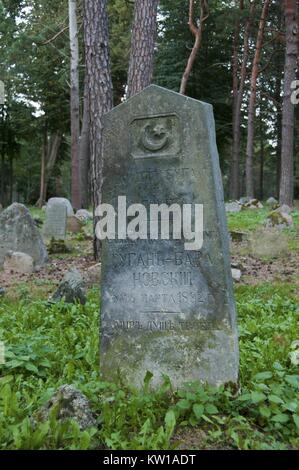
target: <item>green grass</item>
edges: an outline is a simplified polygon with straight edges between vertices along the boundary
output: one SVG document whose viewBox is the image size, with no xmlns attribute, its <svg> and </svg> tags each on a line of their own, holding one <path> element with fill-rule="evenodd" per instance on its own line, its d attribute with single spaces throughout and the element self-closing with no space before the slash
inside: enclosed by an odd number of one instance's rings
<svg viewBox="0 0 299 470">
<path fill-rule="evenodd" d="M 147 374 L 143 390 L 137 391 L 121 384 L 110 384 L 99 381 L 98 354 L 99 295 L 97 290 L 90 291 L 86 306 L 68 306 L 61 303 L 49 308 L 46 303 L 45 285 L 40 285 L 42 300 L 28 290 L 25 297 L 14 301 L 0 300 L 0 338 L 5 342 L 7 350 L 7 364 L 0 368 L 0 449 L 82 449 L 99 448 L 122 449 L 169 449 L 179 445 L 177 435 L 183 435 L 185 429 L 201 429 L 205 436 L 198 445 L 202 448 L 273 449 L 299 448 L 299 367 L 290 361 L 291 344 L 299 338 L 299 286 L 264 284 L 258 287 L 239 286 L 236 292 L 240 333 L 240 394 L 230 387 L 214 389 L 192 384 L 178 391 L 173 390 L 168 379 L 158 391 L 151 392 L 149 387 L 151 375 Z M 53 413 L 47 423 L 35 423 L 30 419 L 50 396 L 58 386 L 66 383 L 73 384 L 88 396 L 98 426 L 82 433 L 74 422 L 59 423 Z"/>
<path fill-rule="evenodd" d="M 17 283 L 4 298 L 0 298 L 0 338 L 6 345 L 6 364 L 0 367 L 0 449 L 92 449 L 97 448 L 120 449 L 169 449 L 179 447 L 253 449 L 299 449 L 299 362 L 295 345 L 299 338 L 299 284 L 276 284 L 264 283 L 257 286 L 240 285 L 236 289 L 236 297 L 240 338 L 240 390 L 231 385 L 215 389 L 195 383 L 174 391 L 168 378 L 158 391 L 150 391 L 151 373 L 144 370 L 145 377 L 144 388 L 138 391 L 121 383 L 106 383 L 99 380 L 99 292 L 95 289 L 88 292 L 88 301 L 86 306 L 58 304 L 48 307 L 46 300 L 55 287 L 53 281 L 41 280 L 33 283 Z M 74 421 L 59 422 L 54 409 L 47 422 L 36 422 L 32 418 L 58 387 L 66 383 L 73 384 L 88 397 L 98 425 L 82 433 Z M 262 227 L 269 211 L 265 210 L 248 210 L 228 215 L 229 229 L 251 233 Z M 299 211 L 293 213 L 294 227 L 284 230 L 291 250 L 299 252 Z M 84 252 L 91 242 L 83 241 L 81 236 L 72 236 L 71 241 L 74 251 L 70 256 Z M 32 215 L 45 219 L 43 211 L 31 207 Z M 188 434 L 192 435 L 201 434 L 197 444 L 188 441 Z"/>
<path fill-rule="evenodd" d="M 246 209 L 238 213 L 227 213 L 228 221 L 228 227 L 230 231 L 244 231 L 246 232 L 255 230 L 262 227 L 265 220 L 269 212 L 267 209 L 257 210 L 250 209 Z"/>
</svg>

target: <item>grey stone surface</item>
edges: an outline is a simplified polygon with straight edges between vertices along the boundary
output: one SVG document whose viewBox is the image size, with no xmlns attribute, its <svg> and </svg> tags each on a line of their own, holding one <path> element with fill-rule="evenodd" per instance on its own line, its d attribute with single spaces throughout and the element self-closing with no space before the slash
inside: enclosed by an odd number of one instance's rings
<svg viewBox="0 0 299 470">
<path fill-rule="evenodd" d="M 54 295 L 51 297 L 50 302 L 55 302 L 59 301 L 63 299 L 67 303 L 81 303 L 83 306 L 86 302 L 86 296 L 83 278 L 78 270 L 73 268 L 67 272 Z"/>
<path fill-rule="evenodd" d="M 39 231 L 35 224 L 33 219 L 30 214 L 28 209 L 23 204 L 14 203 L 0 214 L 0 267 L 3 266 L 4 260 L 6 255 L 9 251 L 26 253 L 34 259 L 35 265 L 40 266 L 46 263 L 48 257 L 46 248 Z"/>
<path fill-rule="evenodd" d="M 90 212 L 84 209 L 81 209 L 76 212 L 76 217 L 81 220 L 84 221 L 91 220 L 93 218 L 93 214 Z"/>
<path fill-rule="evenodd" d="M 43 231 L 43 235 L 45 239 L 50 240 L 52 239 L 57 240 L 65 240 L 66 236 L 67 226 L 67 208 L 65 204 L 61 202 L 54 202 L 48 205 L 46 209 L 46 219 Z"/>
<path fill-rule="evenodd" d="M 239 282 L 240 282 L 242 275 L 242 274 L 241 270 L 234 268 L 232 268 L 232 277 L 234 281 Z"/>
<path fill-rule="evenodd" d="M 283 229 L 284 228 L 289 226 L 293 226 L 293 218 L 289 213 L 285 212 L 277 211 L 276 210 L 271 212 L 268 216 L 266 220 L 266 227 L 274 227 Z"/>
<path fill-rule="evenodd" d="M 64 198 L 59 198 L 55 197 L 48 200 L 47 207 L 51 206 L 53 204 L 58 203 L 62 203 L 66 206 L 67 210 L 67 216 L 69 217 L 74 215 L 74 211 L 70 201 L 68 199 Z"/>
<path fill-rule="evenodd" d="M 242 197 L 239 199 L 239 203 L 242 205 L 244 205 L 248 203 L 251 199 L 252 198 L 248 197 L 244 196 L 246 197 Z"/>
<path fill-rule="evenodd" d="M 143 203 L 147 208 L 154 203 L 204 204 L 204 242 L 201 251 L 185 251 L 184 240 L 105 240 L 102 245 L 101 372 L 105 379 L 112 380 L 120 375 L 128 383 L 140 386 L 148 369 L 154 374 L 152 385 L 156 386 L 162 379 L 162 374 L 168 375 L 175 387 L 189 381 L 200 381 L 218 385 L 229 381 L 236 382 L 238 377 L 238 345 L 236 325 L 236 317 L 223 192 L 216 141 L 212 106 L 153 85 L 105 115 L 104 131 L 103 203 L 110 203 L 117 209 L 117 196 L 127 196 L 127 206 L 133 203 Z M 154 133 L 159 129 L 158 137 Z"/>
<path fill-rule="evenodd" d="M 231 203 L 226 203 L 225 208 L 226 212 L 240 212 L 242 210 L 242 206 L 237 202 L 229 202 Z"/>
<path fill-rule="evenodd" d="M 4 271 L 8 273 L 12 272 L 24 274 L 29 274 L 33 273 L 34 269 L 34 262 L 33 258 L 29 255 L 24 253 L 16 252 L 9 251 L 6 255 L 4 262 Z"/>
<path fill-rule="evenodd" d="M 51 411 L 54 407 L 57 409 L 57 416 L 58 420 L 63 421 L 70 419 L 75 420 L 79 425 L 81 430 L 84 430 L 97 424 L 92 414 L 88 400 L 84 394 L 71 385 L 62 385 L 53 395 L 51 399 L 41 408 L 37 414 L 36 418 L 41 421 L 44 421 L 48 419 Z"/>
<path fill-rule="evenodd" d="M 282 205 L 276 209 L 276 212 L 282 213 L 289 214 L 293 211 L 292 210 L 288 205 L 284 204 Z"/>
<path fill-rule="evenodd" d="M 257 199 L 251 199 L 246 203 L 242 205 L 246 208 L 253 209 L 261 209 L 263 208 L 263 204 Z"/>
<path fill-rule="evenodd" d="M 267 199 L 266 204 L 268 206 L 273 207 L 277 205 L 278 203 L 277 199 L 273 197 L 271 197 Z"/>
</svg>

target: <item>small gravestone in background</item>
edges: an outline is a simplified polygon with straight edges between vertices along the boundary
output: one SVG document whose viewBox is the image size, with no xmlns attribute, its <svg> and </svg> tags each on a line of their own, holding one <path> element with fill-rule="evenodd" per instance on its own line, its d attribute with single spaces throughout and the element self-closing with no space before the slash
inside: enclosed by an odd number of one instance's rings
<svg viewBox="0 0 299 470">
<path fill-rule="evenodd" d="M 83 306 L 86 302 L 86 298 L 85 285 L 84 280 L 80 272 L 75 268 L 71 268 L 65 275 L 57 290 L 49 300 L 52 303 L 58 302 L 63 300 L 67 303 L 81 303 Z"/>
<path fill-rule="evenodd" d="M 0 214 L 0 267 L 2 267 L 6 256 L 9 251 L 24 253 L 32 257 L 36 266 L 42 266 L 47 262 L 48 254 L 40 233 L 28 209 L 23 204 L 14 203 Z"/>
<path fill-rule="evenodd" d="M 66 236 L 67 224 L 67 209 L 65 204 L 61 202 L 56 202 L 47 206 L 46 211 L 46 220 L 43 232 L 44 238 L 50 240 L 54 239 L 55 240 L 65 240 Z"/>
<path fill-rule="evenodd" d="M 120 376 L 124 381 L 141 387 L 147 370 L 154 374 L 152 385 L 157 386 L 163 379 L 163 375 L 168 375 L 175 387 L 191 381 L 207 382 L 217 386 L 226 382 L 238 382 L 238 343 L 236 325 L 236 317 L 223 192 L 215 134 L 213 111 L 210 105 L 152 85 L 139 94 L 118 106 L 106 115 L 104 126 L 104 155 L 102 201 L 113 206 L 117 210 L 118 196 L 126 196 L 128 206 L 137 202 L 149 209 L 149 204 L 202 204 L 204 208 L 204 236 L 203 247 L 198 251 L 185 251 L 185 240 L 133 240 L 126 239 L 106 240 L 102 241 L 101 371 L 104 379 L 113 380 Z"/>
<path fill-rule="evenodd" d="M 68 199 L 64 198 L 55 197 L 48 200 L 47 207 L 51 206 L 52 204 L 61 203 L 65 205 L 67 209 L 67 216 L 69 217 L 74 215 L 74 211 L 70 201 Z"/>
</svg>

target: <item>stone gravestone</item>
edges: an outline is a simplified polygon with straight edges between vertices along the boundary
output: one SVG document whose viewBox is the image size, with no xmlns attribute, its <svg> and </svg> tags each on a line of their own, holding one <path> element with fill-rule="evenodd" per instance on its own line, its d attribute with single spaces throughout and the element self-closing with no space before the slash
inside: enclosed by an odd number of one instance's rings
<svg viewBox="0 0 299 470">
<path fill-rule="evenodd" d="M 119 196 L 126 196 L 126 205 L 142 204 L 148 209 L 150 204 L 203 204 L 203 246 L 197 250 L 186 250 L 185 239 L 140 239 L 133 241 L 121 235 L 114 240 L 106 239 L 102 243 L 101 371 L 104 379 L 112 380 L 119 376 L 132 385 L 141 386 L 146 372 L 150 371 L 154 374 L 152 383 L 155 387 L 161 382 L 163 374 L 168 375 L 175 387 L 190 381 L 201 381 L 217 385 L 238 380 L 238 345 L 235 307 L 229 253 L 229 243 L 218 154 L 216 144 L 212 106 L 151 84 L 142 92 L 115 108 L 104 117 L 104 152 L 102 202 L 113 206 L 117 214 Z"/>
<path fill-rule="evenodd" d="M 36 266 L 43 266 L 47 261 L 48 257 L 46 248 L 44 244 L 40 233 L 28 209 L 23 204 L 15 203 L 2 212 L 0 216 L 0 267 L 2 267 L 6 256 L 9 251 L 24 253 L 32 257 Z"/>
<path fill-rule="evenodd" d="M 66 236 L 67 224 L 67 208 L 64 203 L 59 202 L 55 202 L 47 206 L 46 211 L 46 220 L 43 232 L 44 239 L 65 240 Z"/>
</svg>

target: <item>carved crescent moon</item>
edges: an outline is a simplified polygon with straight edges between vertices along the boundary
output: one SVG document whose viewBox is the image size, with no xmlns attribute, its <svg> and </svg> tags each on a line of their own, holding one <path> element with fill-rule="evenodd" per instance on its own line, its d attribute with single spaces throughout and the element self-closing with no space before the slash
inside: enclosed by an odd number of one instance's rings
<svg viewBox="0 0 299 470">
<path fill-rule="evenodd" d="M 148 150 L 152 151 L 156 151 L 160 150 L 168 143 L 169 137 L 170 136 L 166 135 L 158 142 L 154 142 L 152 139 L 151 141 L 147 131 L 150 127 L 149 123 L 144 129 L 143 131 L 142 138 L 142 143 L 144 147 Z"/>
</svg>

